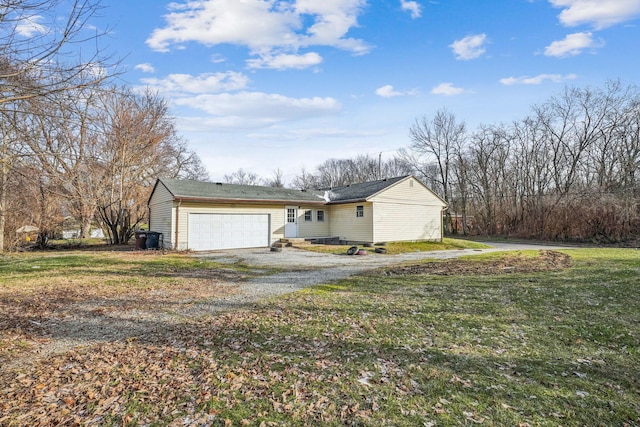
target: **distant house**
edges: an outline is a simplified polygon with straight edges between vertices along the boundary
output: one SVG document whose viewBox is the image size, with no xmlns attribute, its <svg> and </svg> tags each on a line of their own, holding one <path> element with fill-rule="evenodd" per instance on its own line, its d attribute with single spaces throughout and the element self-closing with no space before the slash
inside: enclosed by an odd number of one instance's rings
<svg viewBox="0 0 640 427">
<path fill-rule="evenodd" d="M 213 250 L 270 246 L 281 238 L 332 238 L 355 243 L 425 240 L 440 241 L 442 237 L 442 211 L 447 207 L 445 202 L 412 175 L 325 189 L 303 190 L 158 178 L 148 202 L 150 230 L 163 233 L 165 246 L 182 250 Z"/>
</svg>

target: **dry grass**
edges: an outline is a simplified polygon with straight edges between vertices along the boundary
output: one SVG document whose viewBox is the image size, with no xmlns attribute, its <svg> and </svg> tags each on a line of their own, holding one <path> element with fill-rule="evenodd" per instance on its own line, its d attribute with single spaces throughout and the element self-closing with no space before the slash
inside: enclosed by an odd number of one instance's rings
<svg viewBox="0 0 640 427">
<path fill-rule="evenodd" d="M 630 250 L 571 250 L 571 266 L 565 264 L 543 271 L 490 275 L 469 271 L 457 275 L 453 262 L 446 275 L 433 275 L 425 268 L 389 276 L 380 271 L 281 297 L 246 309 L 177 320 L 152 318 L 146 330 L 155 332 L 134 337 L 118 337 L 104 343 L 76 348 L 27 365 L 0 368 L 0 426 L 97 425 L 101 426 L 309 425 L 486 426 L 529 426 L 640 425 L 640 306 L 638 301 L 640 253 Z M 175 259 L 171 268 L 147 258 L 121 270 L 117 256 L 103 266 L 112 279 L 122 272 L 121 281 L 162 277 L 175 285 L 188 282 L 201 270 L 189 260 Z M 515 256 L 493 254 L 482 263 L 543 263 L 545 255 L 527 253 Z M 67 268 L 50 266 L 47 274 L 60 282 Z M 11 288 L 27 299 L 31 293 L 19 291 L 20 274 L 16 270 Z M 26 281 L 33 279 L 25 264 L 22 275 Z M 142 281 L 132 287 L 149 293 Z M 28 286 L 34 293 L 41 285 L 34 283 Z M 42 304 L 57 304 L 50 296 Z"/>
<path fill-rule="evenodd" d="M 66 323 L 94 318 L 103 320 L 120 317 L 156 318 L 161 315 L 179 314 L 182 310 L 200 301 L 228 296 L 236 292 L 233 282 L 244 278 L 246 273 L 229 267 L 196 260 L 184 255 L 161 255 L 149 252 L 53 252 L 55 253 L 17 254 L 0 258 L 0 360 L 14 359 L 51 341 L 55 335 L 61 335 Z M 97 338 L 101 331 L 95 330 Z"/>
</svg>

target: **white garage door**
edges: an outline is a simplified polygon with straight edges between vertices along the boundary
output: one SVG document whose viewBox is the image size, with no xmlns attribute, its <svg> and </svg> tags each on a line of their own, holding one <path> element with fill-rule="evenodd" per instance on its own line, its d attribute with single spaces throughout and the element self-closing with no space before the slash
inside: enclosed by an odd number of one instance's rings
<svg viewBox="0 0 640 427">
<path fill-rule="evenodd" d="M 191 213 L 189 217 L 188 238 L 188 247 L 192 250 L 212 250 L 242 248 L 265 247 L 270 245 L 269 232 L 269 214 L 197 214 Z"/>
</svg>

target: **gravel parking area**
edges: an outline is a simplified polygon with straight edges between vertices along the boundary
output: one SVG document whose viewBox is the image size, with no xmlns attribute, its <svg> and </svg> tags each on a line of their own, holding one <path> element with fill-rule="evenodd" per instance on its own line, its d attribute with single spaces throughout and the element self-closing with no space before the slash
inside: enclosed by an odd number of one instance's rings
<svg viewBox="0 0 640 427">
<path fill-rule="evenodd" d="M 493 248 L 483 249 L 449 250 L 428 252 L 416 252 L 393 255 L 383 254 L 353 255 L 340 255 L 312 252 L 294 248 L 286 248 L 279 252 L 272 252 L 267 248 L 245 249 L 199 253 L 194 256 L 224 263 L 242 262 L 251 266 L 284 269 L 284 272 L 255 278 L 237 284 L 239 288 L 238 294 L 215 301 L 206 302 L 209 310 L 219 310 L 252 303 L 259 300 L 295 291 L 315 285 L 331 283 L 344 278 L 381 267 L 426 259 L 449 259 L 486 252 L 506 250 L 518 250 L 567 249 L 561 246 L 505 243 L 489 243 Z"/>
<path fill-rule="evenodd" d="M 249 266 L 251 273 L 239 272 L 234 269 L 224 272 L 225 268 L 204 270 L 194 277 L 194 288 L 184 288 L 151 290 L 143 294 L 127 293 L 86 295 L 80 294 L 52 294 L 37 295 L 33 304 L 43 307 L 37 318 L 28 313 L 14 316 L 18 320 L 27 316 L 22 328 L 29 331 L 33 347 L 28 357 L 2 362 L 6 366 L 27 363 L 82 346 L 133 339 L 150 341 L 164 337 L 171 328 L 184 322 L 217 315 L 222 311 L 251 308 L 258 301 L 321 284 L 327 284 L 367 271 L 423 259 L 447 259 L 496 250 L 557 249 L 561 247 L 525 245 L 496 245 L 492 248 L 479 250 L 455 250 L 398 254 L 339 255 L 318 253 L 288 247 L 280 252 L 272 252 L 267 248 L 198 253 L 192 256 L 230 264 L 240 262 Z M 269 269 L 277 269 L 277 274 L 268 274 Z M 204 278 L 203 286 L 195 282 Z M 67 303 L 63 297 L 71 298 Z"/>
</svg>

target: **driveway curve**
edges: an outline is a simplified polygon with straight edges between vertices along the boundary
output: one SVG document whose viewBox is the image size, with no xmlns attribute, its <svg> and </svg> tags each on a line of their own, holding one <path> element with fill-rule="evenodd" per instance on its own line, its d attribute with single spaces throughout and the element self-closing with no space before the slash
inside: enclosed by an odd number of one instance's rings
<svg viewBox="0 0 640 427">
<path fill-rule="evenodd" d="M 286 248 L 279 252 L 273 252 L 264 248 L 230 250 L 195 254 L 196 257 L 222 263 L 234 263 L 241 262 L 255 268 L 277 268 L 285 271 L 279 273 L 257 277 L 238 283 L 238 294 L 209 303 L 209 309 L 222 310 L 253 303 L 271 297 L 296 291 L 319 284 L 328 284 L 358 274 L 378 268 L 407 262 L 428 259 L 450 259 L 468 255 L 497 251 L 513 250 L 568 249 L 573 247 L 566 246 L 513 243 L 488 243 L 492 248 L 482 249 L 448 250 L 424 252 L 413 252 L 395 255 L 381 254 L 355 255 L 354 256 L 318 253 L 295 248 Z"/>
<path fill-rule="evenodd" d="M 18 358 L 4 365 L 5 369 L 18 365 L 35 362 L 77 347 L 127 339 L 154 340 L 169 336 L 173 325 L 230 310 L 248 308 L 259 301 L 275 296 L 297 291 L 314 285 L 331 283 L 350 276 L 381 267 L 424 259 L 447 259 L 472 254 L 501 250 L 544 249 L 560 249 L 564 247 L 515 244 L 493 244 L 493 248 L 478 250 L 456 250 L 406 253 L 401 255 L 373 254 L 361 256 L 322 254 L 287 247 L 281 252 L 271 252 L 265 248 L 201 253 L 192 256 L 224 263 L 244 262 L 257 271 L 276 267 L 281 271 L 276 274 L 265 274 L 246 280 L 239 280 L 226 284 L 235 291 L 229 295 L 184 303 L 177 302 L 166 305 L 162 302 L 150 309 L 143 307 L 103 311 L 103 304 L 107 302 L 107 307 L 118 302 L 88 300 L 78 302 L 68 308 L 60 318 L 54 316 L 38 323 L 49 342 L 45 340 L 25 358 Z"/>
</svg>

